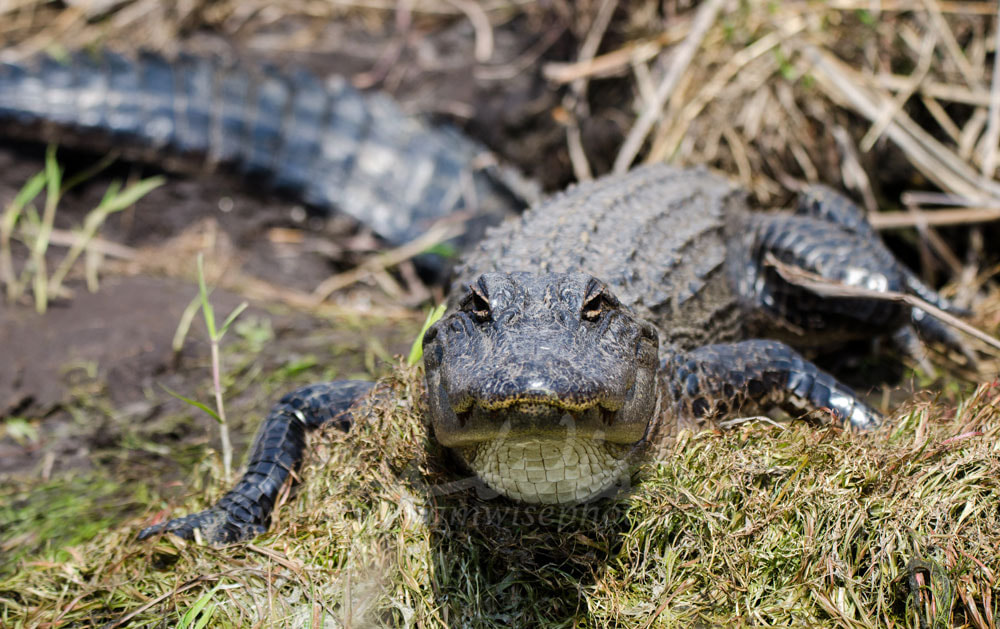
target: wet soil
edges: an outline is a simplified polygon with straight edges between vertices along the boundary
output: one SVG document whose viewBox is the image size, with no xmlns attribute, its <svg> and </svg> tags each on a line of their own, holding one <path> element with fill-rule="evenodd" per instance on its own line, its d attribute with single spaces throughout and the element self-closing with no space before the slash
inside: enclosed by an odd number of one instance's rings
<svg viewBox="0 0 1000 629">
<path fill-rule="evenodd" d="M 189 234 L 191 227 L 210 219 L 215 243 L 225 241 L 224 261 L 216 251 L 216 265 L 273 286 L 308 291 L 327 276 L 350 265 L 360 251 L 378 244 L 346 220 L 309 217 L 294 202 L 245 190 L 224 174 L 191 178 L 170 178 L 128 212 L 112 217 L 99 237 L 134 248 L 138 258 L 124 263 L 111 260 L 101 265 L 100 290 L 91 294 L 78 276 L 67 283 L 73 295 L 53 301 L 45 314 L 36 314 L 31 298 L 0 306 L 0 336 L 4 358 L 0 363 L 0 417 L 26 419 L 34 428 L 35 439 L 0 437 L 0 475 L 51 474 L 92 465 L 94 452 L 114 447 L 124 433 L 112 426 L 127 421 L 146 426 L 147 437 L 157 432 L 157 421 L 180 414 L 200 415 L 189 430 L 193 438 L 203 439 L 213 420 L 168 395 L 160 385 L 209 403 L 210 399 L 209 343 L 202 320 L 197 317 L 180 354 L 171 345 L 183 312 L 197 292 L 193 247 L 204 244 L 204 233 Z M 232 362 L 252 360 L 254 369 L 264 374 L 307 354 L 315 356 L 314 379 L 335 374 L 366 374 L 373 378 L 370 344 L 374 342 L 383 358 L 405 352 L 416 331 L 418 313 L 401 321 L 379 317 L 378 302 L 387 300 L 369 287 L 355 290 L 352 303 L 372 304 L 370 318 L 356 317 L 348 324 L 273 303 L 254 301 L 239 321 L 255 321 L 271 338 Z M 57 228 L 72 230 L 97 203 L 112 178 L 136 176 L 136 167 L 126 165 L 87 182 L 63 199 L 57 214 Z M 43 167 L 37 147 L 0 148 L 0 199 L 12 199 L 23 182 Z M 250 401 L 250 417 L 237 419 L 234 428 L 248 422 L 250 430 L 269 401 L 244 390 L 231 403 L 239 405 Z M 220 287 L 210 297 L 220 320 L 247 298 Z M 62 257 L 66 249 L 52 246 L 50 265 Z M 79 165 L 80 154 L 63 159 L 70 170 Z M 18 267 L 24 264 L 24 249 L 14 249 Z M 232 332 L 225 342 L 241 344 L 241 336 Z M 81 407 L 94 416 L 78 420 Z"/>
</svg>

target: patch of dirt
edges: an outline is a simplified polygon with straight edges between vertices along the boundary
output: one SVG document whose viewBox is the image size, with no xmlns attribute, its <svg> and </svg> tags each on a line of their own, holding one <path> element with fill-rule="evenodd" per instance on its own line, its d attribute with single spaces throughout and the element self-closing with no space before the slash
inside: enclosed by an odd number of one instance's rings
<svg viewBox="0 0 1000 629">
<path fill-rule="evenodd" d="M 169 441 L 183 443 L 201 439 L 215 427 L 212 419 L 164 393 L 159 384 L 206 402 L 210 400 L 209 342 L 199 313 L 181 353 L 175 357 L 171 345 L 183 312 L 197 292 L 195 252 L 206 249 L 206 273 L 211 284 L 256 282 L 275 291 L 294 290 L 304 294 L 331 274 L 354 265 L 362 253 L 378 245 L 348 219 L 310 217 L 296 202 L 258 193 L 221 174 L 192 178 L 172 177 L 128 211 L 111 217 L 99 237 L 134 249 L 134 260 L 106 260 L 100 267 L 100 290 L 91 294 L 77 275 L 67 283 L 73 295 L 51 302 L 45 315 L 37 314 L 29 297 L 14 305 L 0 303 L 0 337 L 6 359 L 0 362 L 0 477 L 11 474 L 47 475 L 93 465 L 96 454 L 119 447 L 133 429 L 149 437 L 166 432 Z M 239 320 L 263 320 L 273 336 L 251 360 L 259 379 L 306 354 L 316 364 L 287 386 L 293 387 L 329 375 L 372 374 L 372 344 L 383 358 L 406 352 L 418 326 L 418 313 L 399 319 L 401 309 L 376 289 L 360 285 L 334 305 L 354 315 L 350 324 L 281 305 L 280 299 L 254 300 Z M 111 180 L 151 174 L 126 163 L 72 190 L 60 203 L 55 227 L 68 231 L 79 225 L 101 198 Z M 0 207 L 13 198 L 26 180 L 44 167 L 39 146 L 0 147 Z M 254 391 L 237 391 L 227 403 L 247 412 L 234 423 L 236 444 L 246 441 L 272 399 Z M 219 287 L 210 295 L 219 321 L 248 297 Z M 24 417 L 35 427 L 35 439 L 4 435 L 2 417 Z M 161 428 L 157 422 L 180 413 L 196 415 L 203 428 Z M 79 154 L 59 155 L 70 172 L 86 165 L 95 158 Z M 50 271 L 67 249 L 52 245 L 49 257 Z M 15 248 L 16 268 L 23 267 L 26 250 Z M 239 340 L 232 331 L 223 343 L 228 344 Z M 89 409 L 79 418 L 81 404 Z"/>
</svg>

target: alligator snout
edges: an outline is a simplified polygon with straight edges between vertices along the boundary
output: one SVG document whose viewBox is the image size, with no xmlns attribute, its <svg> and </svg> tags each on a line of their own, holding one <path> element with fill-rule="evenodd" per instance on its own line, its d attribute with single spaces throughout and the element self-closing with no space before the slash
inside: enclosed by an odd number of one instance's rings
<svg viewBox="0 0 1000 629">
<path fill-rule="evenodd" d="M 584 438 L 597 441 L 608 441 L 633 443 L 642 437 L 642 433 L 624 435 L 615 433 L 618 412 L 596 405 L 585 409 L 571 410 L 554 405 L 533 403 L 520 403 L 498 410 L 490 410 L 477 405 L 455 414 L 455 424 L 439 425 L 436 435 L 443 445 L 450 447 L 461 447 L 501 439 L 552 441 L 556 442 L 571 438 Z"/>
<path fill-rule="evenodd" d="M 520 406 L 545 406 L 572 412 L 584 411 L 596 406 L 613 412 L 622 408 L 626 393 L 632 382 L 616 382 L 610 383 L 588 382 L 581 372 L 558 382 L 549 382 L 539 379 L 534 379 L 526 383 L 520 378 L 504 379 L 498 376 L 492 381 L 477 381 L 470 383 L 472 386 L 453 392 L 450 400 L 453 411 L 457 413 L 469 412 L 474 406 L 489 411 L 498 411 Z"/>
<path fill-rule="evenodd" d="M 656 332 L 622 306 L 603 282 L 582 274 L 533 275 L 523 274 L 484 274 L 461 301 L 459 309 L 425 334 L 424 342 L 428 389 L 436 438 L 447 447 L 463 447 L 500 439 L 559 441 L 578 438 L 632 445 L 645 437 L 655 404 L 655 372 L 658 365 Z"/>
</svg>

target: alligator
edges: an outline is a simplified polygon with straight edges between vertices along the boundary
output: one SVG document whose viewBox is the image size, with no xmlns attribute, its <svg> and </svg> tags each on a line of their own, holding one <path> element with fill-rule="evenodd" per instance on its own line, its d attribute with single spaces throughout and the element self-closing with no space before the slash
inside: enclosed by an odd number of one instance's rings
<svg viewBox="0 0 1000 629">
<path fill-rule="evenodd" d="M 713 427 L 730 418 L 777 408 L 828 419 L 856 431 L 871 431 L 882 423 L 882 415 L 852 391 L 790 346 L 915 330 L 958 347 L 950 332 L 916 309 L 898 302 L 856 297 L 822 298 L 782 278 L 774 259 L 832 280 L 876 290 L 915 293 L 944 310 L 959 311 L 894 259 L 855 203 L 825 187 L 810 188 L 793 211 L 750 212 L 744 190 L 705 169 L 686 170 L 659 164 L 577 185 L 496 228 L 460 261 L 445 316 L 428 329 L 422 339 L 429 423 L 435 439 L 492 489 L 508 498 L 530 503 L 573 504 L 606 496 L 640 459 L 658 456 L 680 430 Z M 365 417 L 364 403 L 378 386 L 364 381 L 337 381 L 307 386 L 283 397 L 267 415 L 252 447 L 246 472 L 233 488 L 208 510 L 149 526 L 139 533 L 140 540 L 165 532 L 219 544 L 249 539 L 267 530 L 278 492 L 301 465 L 308 431 L 329 423 L 345 431 Z"/>
<path fill-rule="evenodd" d="M 322 79 L 304 70 L 285 73 L 276 68 L 183 54 L 171 59 L 147 51 L 134 57 L 103 51 L 96 53 L 81 52 L 59 59 L 47 56 L 0 64 L 0 132 L 36 141 L 43 136 L 88 149 L 111 149 L 176 170 L 197 172 L 221 166 L 237 171 L 256 184 L 294 196 L 319 211 L 339 211 L 351 216 L 394 246 L 417 238 L 436 220 L 457 216 L 466 218 L 466 231 L 459 244 L 480 238 L 484 229 L 520 212 L 538 192 L 512 169 L 503 166 L 483 147 L 447 125 L 431 126 L 418 117 L 407 115 L 385 93 L 359 91 L 340 75 Z"/>
</svg>

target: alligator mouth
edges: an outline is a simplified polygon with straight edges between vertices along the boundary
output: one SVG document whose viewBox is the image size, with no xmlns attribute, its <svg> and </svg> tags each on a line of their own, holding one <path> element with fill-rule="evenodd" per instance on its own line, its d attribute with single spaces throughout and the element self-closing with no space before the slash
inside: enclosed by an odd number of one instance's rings
<svg viewBox="0 0 1000 629">
<path fill-rule="evenodd" d="M 463 410 L 455 410 L 456 428 L 438 436 L 443 445 L 450 447 L 468 446 L 499 439 L 520 439 L 554 441 L 569 439 L 586 439 L 596 441 L 606 441 L 622 444 L 633 443 L 643 436 L 619 426 L 622 409 L 620 405 L 609 405 L 599 402 L 586 406 L 555 402 L 517 401 L 506 405 L 494 404 L 470 404 Z"/>
<path fill-rule="evenodd" d="M 501 421 L 520 420 L 532 423 L 541 423 L 556 419 L 560 425 L 568 424 L 612 426 L 620 411 L 600 404 L 584 408 L 550 403 L 528 402 L 521 402 L 499 408 L 489 408 L 478 405 L 471 406 L 466 410 L 455 413 L 461 427 L 465 427 L 474 417 Z"/>
</svg>

